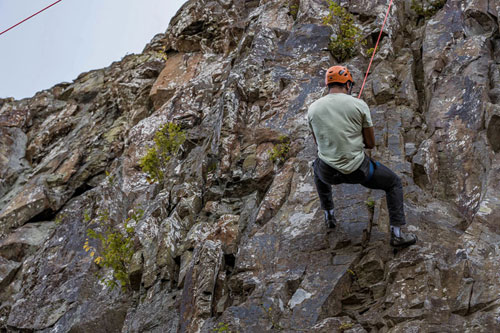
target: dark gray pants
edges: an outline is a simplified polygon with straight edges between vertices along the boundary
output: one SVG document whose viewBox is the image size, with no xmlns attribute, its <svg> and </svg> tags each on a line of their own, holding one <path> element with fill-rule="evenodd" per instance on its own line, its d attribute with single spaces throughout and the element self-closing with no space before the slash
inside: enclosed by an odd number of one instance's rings
<svg viewBox="0 0 500 333">
<path fill-rule="evenodd" d="M 327 210 L 334 209 L 331 185 L 346 183 L 351 184 L 359 184 L 371 189 L 380 189 L 386 192 L 387 205 L 390 219 L 390 225 L 399 226 L 406 224 L 405 220 L 403 200 L 403 190 L 401 181 L 399 177 L 387 167 L 377 162 L 372 177 L 367 181 L 369 173 L 370 163 L 370 158 L 366 155 L 364 161 L 358 169 L 350 174 L 343 174 L 330 166 L 318 158 L 313 162 L 314 174 L 314 178 L 322 209 Z"/>
</svg>

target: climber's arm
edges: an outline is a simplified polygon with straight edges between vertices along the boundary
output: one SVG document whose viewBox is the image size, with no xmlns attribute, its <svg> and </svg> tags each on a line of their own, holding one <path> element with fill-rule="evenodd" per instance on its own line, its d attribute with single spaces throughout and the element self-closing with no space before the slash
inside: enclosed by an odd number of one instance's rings
<svg viewBox="0 0 500 333">
<path fill-rule="evenodd" d="M 363 136 L 363 141 L 366 149 L 372 149 L 375 147 L 375 143 L 374 128 L 372 127 L 365 127 L 367 128 L 363 128 L 362 132 Z"/>
</svg>

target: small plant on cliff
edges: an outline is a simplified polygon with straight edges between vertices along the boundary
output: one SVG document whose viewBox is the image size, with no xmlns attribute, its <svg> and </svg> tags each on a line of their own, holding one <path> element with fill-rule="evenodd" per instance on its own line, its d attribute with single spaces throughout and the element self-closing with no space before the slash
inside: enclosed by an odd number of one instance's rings
<svg viewBox="0 0 500 333">
<path fill-rule="evenodd" d="M 375 206 L 375 202 L 373 198 L 369 198 L 369 199 L 365 201 L 366 206 L 370 209 L 372 209 L 370 210 L 374 209 Z"/>
<path fill-rule="evenodd" d="M 65 219 L 66 215 L 64 214 L 59 214 L 59 216 L 58 214 L 54 220 L 55 224 L 58 226 L 62 224 L 64 219 Z"/>
<path fill-rule="evenodd" d="M 213 329 L 212 328 L 212 332 L 217 333 L 223 332 L 227 332 L 229 333 L 229 328 L 228 324 L 221 322 L 217 325 L 217 327 Z"/>
<path fill-rule="evenodd" d="M 185 132 L 181 130 L 180 126 L 173 123 L 167 123 L 156 132 L 154 139 L 154 145 L 147 152 L 140 162 L 140 166 L 144 172 L 148 175 L 148 181 L 153 182 L 163 182 L 165 179 L 165 171 L 168 163 L 172 156 L 176 155 L 186 138 Z"/>
<path fill-rule="evenodd" d="M 260 305 L 266 314 L 266 315 L 271 323 L 272 324 L 271 328 L 275 330 L 281 331 L 285 329 L 286 328 L 282 327 L 273 314 L 273 308 L 264 306 L 265 305 L 261 303 Z"/>
<path fill-rule="evenodd" d="M 355 25 L 354 16 L 345 9 L 335 2 L 335 0 L 327 0 L 329 12 L 327 16 L 323 17 L 323 24 L 330 26 L 333 30 L 333 34 L 330 39 L 329 49 L 334 57 L 340 62 L 342 62 L 349 58 L 353 57 L 356 53 L 357 47 L 359 43 L 364 44 L 362 35 L 361 34 L 361 29 Z"/>
<path fill-rule="evenodd" d="M 124 230 L 120 230 L 117 226 L 113 225 L 109 217 L 109 213 L 105 210 L 98 214 L 97 219 L 88 221 L 91 224 L 98 224 L 98 229 L 89 228 L 87 231 L 87 237 L 83 247 L 97 265 L 112 269 L 112 278 L 101 277 L 101 281 L 112 289 L 119 286 L 125 291 L 130 284 L 127 268 L 131 261 L 134 251 L 133 236 L 136 228 L 128 223 L 134 220 L 134 226 L 143 217 L 143 210 L 139 209 L 133 211 L 131 215 L 124 223 Z M 94 247 L 89 244 L 89 238 L 99 241 L 97 247 Z"/>
<path fill-rule="evenodd" d="M 355 325 L 352 323 L 341 323 L 341 325 L 339 327 L 340 332 L 343 332 L 352 328 Z"/>
<path fill-rule="evenodd" d="M 290 140 L 287 136 L 283 135 L 282 134 L 279 138 L 280 143 L 274 146 L 270 151 L 270 161 L 274 163 L 276 162 L 281 163 L 285 161 L 288 156 L 288 155 L 290 148 Z"/>
<path fill-rule="evenodd" d="M 293 18 L 295 21 L 297 18 L 299 9 L 300 1 L 298 0 L 289 0 L 288 4 L 289 12 L 289 13 Z"/>
<path fill-rule="evenodd" d="M 84 219 L 85 222 L 87 223 L 91 221 L 90 213 L 89 210 L 85 210 L 83 215 Z"/>
<path fill-rule="evenodd" d="M 168 59 L 166 52 L 166 47 L 164 46 L 159 50 L 153 50 L 149 52 L 152 55 L 157 58 L 161 58 L 164 62 L 165 61 Z"/>
<path fill-rule="evenodd" d="M 105 172 L 106 178 L 109 184 L 110 185 L 112 186 L 114 184 L 115 176 L 111 174 L 111 173 L 106 170 Z"/>
<path fill-rule="evenodd" d="M 367 57 L 371 57 L 372 56 L 375 49 L 376 48 L 370 48 L 366 50 L 366 53 Z"/>
<path fill-rule="evenodd" d="M 446 3 L 446 0 L 412 0 L 411 5 L 411 9 L 414 10 L 418 17 L 426 18 L 426 19 L 431 17 L 435 15 L 441 8 L 443 8 Z"/>
</svg>

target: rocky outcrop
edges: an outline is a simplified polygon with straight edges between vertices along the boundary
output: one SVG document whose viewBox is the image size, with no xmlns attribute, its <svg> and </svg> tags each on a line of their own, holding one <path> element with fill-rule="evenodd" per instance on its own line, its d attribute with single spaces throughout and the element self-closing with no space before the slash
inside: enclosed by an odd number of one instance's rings
<svg viewBox="0 0 500 333">
<path fill-rule="evenodd" d="M 166 33 L 155 36 L 140 55 L 129 55 L 107 68 L 82 74 L 73 83 L 63 83 L 23 100 L 0 99 L 0 328 L 7 332 L 276 332 L 414 332 L 494 332 L 500 328 L 500 249 L 500 109 L 499 6 L 492 1 L 449 1 L 431 17 L 419 17 L 408 2 L 395 2 L 362 97 L 371 107 L 377 144 L 371 155 L 402 176 L 408 229 L 419 236 L 418 244 L 395 254 L 388 244 L 388 216 L 383 193 L 346 184 L 333 188 L 339 226 L 334 230 L 325 229 L 310 166 L 317 152 L 305 118 L 308 106 L 324 94 L 323 71 L 336 62 L 327 48 L 331 32 L 320 19 L 327 13 L 327 4 L 318 0 L 284 1 L 190 0 L 178 11 Z M 97 276 L 110 276 L 111 271 L 98 266 L 83 248 L 90 221 L 104 212 L 118 229 L 139 208 L 145 212 L 134 226 L 135 255 L 129 268 L 130 286 L 127 290 L 109 289 Z M 188 138 L 177 155 L 168 162 L 164 184 L 150 183 L 138 164 L 153 141 L 154 133 L 166 122 L 177 122 Z M 341 3 L 353 13 L 367 41 L 366 49 L 375 42 L 388 5 L 383 1 L 355 1 Z M 363 50 L 346 63 L 360 84 L 369 61 Z M 285 134 L 291 142 L 285 163 L 271 162 L 270 153 Z"/>
</svg>

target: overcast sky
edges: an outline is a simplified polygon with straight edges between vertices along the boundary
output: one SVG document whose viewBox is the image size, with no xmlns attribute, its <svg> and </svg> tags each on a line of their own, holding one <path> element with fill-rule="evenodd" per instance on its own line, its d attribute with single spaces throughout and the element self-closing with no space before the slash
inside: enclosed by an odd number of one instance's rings
<svg viewBox="0 0 500 333">
<path fill-rule="evenodd" d="M 47 89 L 60 82 L 70 82 L 83 72 L 108 66 L 114 61 L 119 60 L 128 53 L 139 53 L 155 34 L 165 32 L 170 20 L 186 0 L 64 0 L 47 10 L 0 36 L 0 98 L 11 97 L 18 99 L 32 96 L 38 91 Z M 57 0 L 0 0 L 0 32 L 49 5 Z"/>
</svg>

